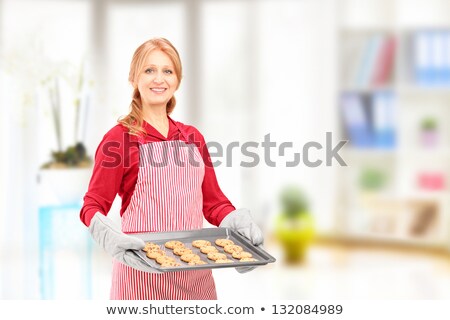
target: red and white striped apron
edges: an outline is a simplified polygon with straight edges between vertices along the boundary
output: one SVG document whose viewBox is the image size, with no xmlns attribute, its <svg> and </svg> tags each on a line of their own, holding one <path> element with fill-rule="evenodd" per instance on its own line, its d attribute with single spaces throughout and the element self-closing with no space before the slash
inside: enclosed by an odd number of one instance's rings
<svg viewBox="0 0 450 320">
<path fill-rule="evenodd" d="M 122 229 L 124 233 L 156 232 L 197 229 L 203 228 L 203 200 L 201 187 L 205 171 L 204 162 L 195 144 L 187 144 L 180 140 L 154 142 L 140 145 L 140 164 L 136 186 L 129 204 L 122 217 Z M 199 270 L 172 272 L 158 274 L 142 272 L 127 266 L 113 259 L 111 299 L 140 300 L 186 300 L 217 299 L 215 286 L 211 270 Z"/>
</svg>

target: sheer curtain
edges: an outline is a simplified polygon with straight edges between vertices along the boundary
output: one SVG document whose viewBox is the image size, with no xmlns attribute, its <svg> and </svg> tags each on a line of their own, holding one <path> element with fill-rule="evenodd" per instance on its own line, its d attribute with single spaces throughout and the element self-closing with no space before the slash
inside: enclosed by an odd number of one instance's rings
<svg viewBox="0 0 450 320">
<path fill-rule="evenodd" d="M 39 167 L 45 162 L 50 160 L 50 151 L 56 149 L 56 141 L 48 106 L 48 93 L 43 83 L 55 70 L 55 65 L 66 67 L 72 63 L 77 65 L 87 53 L 88 40 L 89 1 L 10 1 L 4 0 L 2 4 L 1 21 L 2 74 L 1 91 L 1 145 L 2 149 L 1 166 L 1 237 L 1 276 L 2 286 L 0 296 L 8 299 L 39 298 L 38 239 L 38 207 L 44 199 L 39 197 L 39 190 L 37 181 Z M 63 131 L 63 140 L 65 145 L 71 143 L 71 102 L 63 99 L 63 128 L 69 132 Z"/>
<path fill-rule="evenodd" d="M 260 2 L 257 27 L 259 40 L 258 51 L 259 58 L 257 83 L 259 104 L 258 117 L 260 136 L 270 133 L 272 141 L 276 141 L 278 147 L 283 142 L 293 142 L 293 147 L 287 150 L 284 156 L 278 151 L 273 151 L 273 159 L 277 164 L 275 169 L 261 164 L 260 181 L 255 190 L 266 203 L 272 219 L 279 211 L 278 195 L 281 188 L 289 184 L 295 184 L 303 188 L 310 201 L 312 212 L 316 220 L 318 232 L 329 232 L 334 226 L 334 216 L 336 163 L 331 167 L 325 166 L 326 132 L 336 132 L 338 112 L 335 106 L 336 84 L 336 46 L 337 0 L 304 1 L 281 0 Z M 310 161 L 323 160 L 322 166 L 311 168 L 302 161 L 296 166 L 288 167 L 285 162 L 294 160 L 294 152 L 300 153 L 301 159 L 305 156 L 301 147 L 310 141 L 318 142 L 324 147 L 321 151 L 309 153 Z M 337 136 L 333 133 L 333 144 L 337 143 Z"/>
<path fill-rule="evenodd" d="M 283 186 L 294 183 L 304 188 L 311 200 L 312 210 L 317 218 L 319 229 L 328 230 L 333 227 L 333 188 L 334 170 L 330 167 L 309 168 L 302 163 L 295 167 L 287 167 L 285 162 L 293 160 L 293 152 L 302 153 L 302 146 L 309 141 L 317 141 L 325 147 L 325 131 L 335 131 L 337 113 L 335 109 L 335 82 L 336 0 L 306 1 L 280 0 L 282 1 L 203 1 L 201 8 L 201 76 L 197 82 L 201 89 L 201 122 L 208 139 L 220 143 L 227 159 L 221 158 L 222 163 L 216 170 L 221 185 L 225 193 L 230 196 L 236 205 L 249 207 L 262 226 L 271 229 L 274 217 L 278 212 L 278 193 Z M 258 147 L 247 149 L 258 155 L 260 160 L 257 166 L 250 168 L 240 166 L 241 161 L 248 162 L 253 160 L 242 153 L 241 147 L 247 142 L 258 143 Z M 262 144 L 267 134 L 278 145 L 271 149 L 271 160 L 275 162 L 275 168 L 267 165 Z M 284 142 L 291 142 L 293 146 L 283 157 L 277 148 Z M 231 149 L 232 142 L 238 142 L 239 146 Z M 226 159 L 232 163 L 231 167 L 225 165 Z M 226 147 L 233 151 L 226 156 Z"/>
</svg>

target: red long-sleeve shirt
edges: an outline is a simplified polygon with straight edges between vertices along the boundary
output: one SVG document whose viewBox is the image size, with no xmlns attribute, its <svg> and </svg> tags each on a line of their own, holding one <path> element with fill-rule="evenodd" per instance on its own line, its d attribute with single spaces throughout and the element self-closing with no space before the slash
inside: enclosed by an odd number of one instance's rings
<svg viewBox="0 0 450 320">
<path fill-rule="evenodd" d="M 163 136 L 151 125 L 144 121 L 143 127 L 147 134 L 140 138 L 129 134 L 127 128 L 119 124 L 106 133 L 96 151 L 93 172 L 80 214 L 80 218 L 85 225 L 89 226 L 91 220 L 97 211 L 107 215 L 117 194 L 122 198 L 122 204 L 120 212 L 121 217 L 128 206 L 136 184 L 139 168 L 139 145 L 143 143 L 149 143 L 161 141 L 181 140 L 187 143 L 195 143 L 205 163 L 205 176 L 202 184 L 203 204 L 203 213 L 205 218 L 209 223 L 218 226 L 225 216 L 236 209 L 223 193 L 218 184 L 204 138 L 196 128 L 175 121 L 169 118 L 169 130 L 167 138 Z"/>
</svg>

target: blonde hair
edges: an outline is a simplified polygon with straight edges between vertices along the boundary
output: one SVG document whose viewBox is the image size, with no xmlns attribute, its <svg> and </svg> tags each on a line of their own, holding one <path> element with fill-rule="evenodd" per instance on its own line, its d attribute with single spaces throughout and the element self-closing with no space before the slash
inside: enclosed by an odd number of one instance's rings
<svg viewBox="0 0 450 320">
<path fill-rule="evenodd" d="M 177 50 L 166 38 L 153 38 L 140 45 L 135 51 L 131 62 L 128 81 L 133 84 L 134 88 L 131 101 L 129 114 L 119 119 L 118 122 L 127 128 L 130 134 L 135 135 L 145 134 L 145 131 L 142 126 L 143 122 L 142 103 L 139 91 L 135 84 L 141 72 L 148 55 L 155 50 L 160 50 L 169 56 L 174 66 L 174 72 L 178 79 L 178 89 L 182 76 L 182 64 Z M 172 96 L 166 106 L 167 115 L 170 115 L 176 104 L 175 96 Z"/>
</svg>

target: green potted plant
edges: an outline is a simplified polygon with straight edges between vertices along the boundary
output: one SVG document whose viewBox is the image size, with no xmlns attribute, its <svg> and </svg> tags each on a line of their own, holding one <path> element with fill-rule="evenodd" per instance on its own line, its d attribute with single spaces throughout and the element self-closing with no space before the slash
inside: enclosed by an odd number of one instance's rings
<svg viewBox="0 0 450 320">
<path fill-rule="evenodd" d="M 301 263 L 305 259 L 308 248 L 314 237 L 314 222 L 313 217 L 309 210 L 309 202 L 304 192 L 299 188 L 295 186 L 287 186 L 281 191 L 280 196 L 281 211 L 276 220 L 276 237 L 283 249 L 285 262 L 289 264 Z"/>
<path fill-rule="evenodd" d="M 17 114 L 28 114 L 24 119 L 24 126 L 30 126 L 27 122 L 30 118 L 29 114 L 41 113 L 46 116 L 50 115 L 49 124 L 45 118 L 38 117 L 32 127 L 40 130 L 51 125 L 55 131 L 56 144 L 55 149 L 49 151 L 49 160 L 39 166 L 38 180 L 41 185 L 45 186 L 44 190 L 50 190 L 60 202 L 65 204 L 78 202 L 87 188 L 92 168 L 92 160 L 89 156 L 84 143 L 86 130 L 86 118 L 89 113 L 89 99 L 92 83 L 88 71 L 86 58 L 82 58 L 81 63 L 72 63 L 66 60 L 59 60 L 44 51 L 45 45 L 40 37 L 33 36 L 28 39 L 22 39 L 1 55 L 2 62 L 0 69 L 11 78 L 20 90 L 22 111 Z M 63 137 L 67 140 L 67 132 L 74 132 L 73 141 L 63 141 Z M 34 168 L 34 159 L 26 165 Z M 53 137 L 48 136 L 44 140 L 51 141 Z"/>
<path fill-rule="evenodd" d="M 56 151 L 52 151 L 51 156 L 52 160 L 42 165 L 41 169 L 52 169 L 75 168 L 90 168 L 92 164 L 92 159 L 87 155 L 85 145 L 81 142 L 77 142 L 75 145 L 67 147 L 66 150 Z"/>
<path fill-rule="evenodd" d="M 364 167 L 361 172 L 358 180 L 360 188 L 363 192 L 377 192 L 381 190 L 386 186 L 387 180 L 387 176 L 381 169 L 373 167 Z"/>
<path fill-rule="evenodd" d="M 84 193 L 86 192 L 91 173 L 93 161 L 88 154 L 83 140 L 85 131 L 85 124 L 81 121 L 83 113 L 81 109 L 86 113 L 88 106 L 88 92 L 87 87 L 88 83 L 85 78 L 84 69 L 83 65 L 78 69 L 71 70 L 49 78 L 44 82 L 48 89 L 52 120 L 57 144 L 57 149 L 52 151 L 50 160 L 42 165 L 39 176 L 41 181 L 49 187 L 62 204 L 75 204 L 80 202 Z M 60 88 L 61 79 L 72 88 L 74 96 L 73 103 L 74 110 L 73 127 L 69 125 L 69 128 L 62 124 L 62 102 Z M 73 142 L 64 148 L 62 131 L 73 128 Z"/>
<path fill-rule="evenodd" d="M 80 168 L 90 167 L 92 163 L 91 158 L 87 155 L 87 151 L 83 142 L 81 141 L 84 136 L 85 124 L 81 122 L 82 115 L 81 108 L 88 109 L 88 100 L 86 87 L 88 86 L 84 69 L 84 63 L 79 67 L 73 66 L 67 70 L 61 71 L 59 75 L 49 77 L 42 82 L 48 87 L 50 107 L 57 145 L 57 150 L 51 152 L 51 161 L 43 164 L 42 169 Z M 74 110 L 73 129 L 73 144 L 69 145 L 65 150 L 63 149 L 62 132 L 64 128 L 61 117 L 62 113 L 60 83 L 62 79 L 72 90 L 74 96 L 73 103 Z"/>
<path fill-rule="evenodd" d="M 432 117 L 427 117 L 421 120 L 421 140 L 422 146 L 427 147 L 434 147 L 437 145 L 438 141 L 438 122 L 436 118 Z"/>
</svg>

